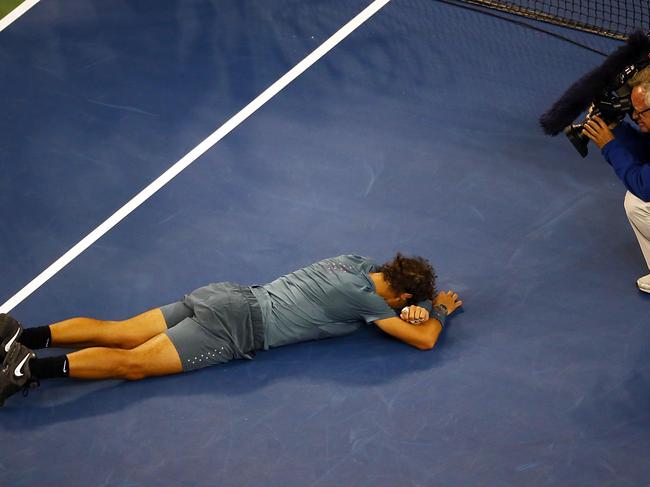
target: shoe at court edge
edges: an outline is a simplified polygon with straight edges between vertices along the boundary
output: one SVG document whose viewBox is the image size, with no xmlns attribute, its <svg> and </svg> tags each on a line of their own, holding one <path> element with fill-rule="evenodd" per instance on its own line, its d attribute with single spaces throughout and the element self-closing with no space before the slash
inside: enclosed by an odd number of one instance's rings
<svg viewBox="0 0 650 487">
<path fill-rule="evenodd" d="M 639 290 L 643 292 L 650 293 L 650 274 L 644 276 L 639 278 L 637 281 L 637 286 Z"/>
<path fill-rule="evenodd" d="M 29 361 L 37 356 L 34 352 L 18 342 L 14 342 L 5 357 L 0 370 L 0 407 L 4 406 L 4 401 L 12 395 L 22 389 L 26 390 L 30 387 L 37 387 L 38 381 L 32 378 L 29 365 Z"/>
<path fill-rule="evenodd" d="M 22 327 L 18 321 L 9 315 L 2 313 L 0 316 L 0 363 L 3 362 L 13 343 L 17 342 L 23 331 Z"/>
</svg>

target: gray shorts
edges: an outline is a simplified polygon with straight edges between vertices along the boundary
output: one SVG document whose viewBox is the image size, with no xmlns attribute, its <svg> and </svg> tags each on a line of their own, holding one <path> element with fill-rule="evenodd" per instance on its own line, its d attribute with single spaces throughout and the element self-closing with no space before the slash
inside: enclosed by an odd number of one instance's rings
<svg viewBox="0 0 650 487">
<path fill-rule="evenodd" d="M 184 372 L 226 362 L 236 359 L 252 359 L 256 350 L 262 349 L 264 344 L 264 333 L 259 303 L 249 288 L 231 283 L 215 283 L 198 289 L 187 295 L 179 302 L 169 304 L 160 308 L 168 326 L 167 334 L 175 347 L 181 359 Z"/>
</svg>

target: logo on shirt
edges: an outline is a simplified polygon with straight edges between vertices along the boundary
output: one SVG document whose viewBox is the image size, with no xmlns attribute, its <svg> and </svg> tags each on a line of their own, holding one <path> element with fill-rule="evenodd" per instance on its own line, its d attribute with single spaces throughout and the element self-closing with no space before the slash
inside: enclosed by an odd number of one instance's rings
<svg viewBox="0 0 650 487">
<path fill-rule="evenodd" d="M 348 266 L 347 265 L 335 262 L 329 262 L 325 264 L 326 269 L 331 272 L 344 272 L 351 273 L 352 269 Z"/>
</svg>

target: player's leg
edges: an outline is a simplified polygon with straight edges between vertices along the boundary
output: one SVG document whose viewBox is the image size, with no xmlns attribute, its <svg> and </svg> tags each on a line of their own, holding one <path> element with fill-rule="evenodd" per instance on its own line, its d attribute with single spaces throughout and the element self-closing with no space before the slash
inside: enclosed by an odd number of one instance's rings
<svg viewBox="0 0 650 487">
<path fill-rule="evenodd" d="M 230 286 L 215 286 L 214 291 L 216 298 L 210 300 L 214 307 L 201 306 L 202 320 L 193 314 L 142 344 L 132 349 L 93 347 L 66 355 L 40 358 L 35 356 L 34 352 L 15 340 L 0 370 L 0 403 L 23 387 L 36 384 L 41 380 L 67 376 L 83 379 L 121 378 L 135 380 L 147 377 L 185 372 L 235 359 L 252 358 L 254 350 L 263 348 L 263 331 L 260 312 L 253 313 L 250 304 L 254 298 L 250 292 L 250 299 L 241 289 Z M 173 316 L 167 308 L 163 307 L 164 317 Z"/>
<path fill-rule="evenodd" d="M 126 349 L 95 347 L 64 355 L 39 359 L 34 352 L 18 342 L 14 342 L 4 359 L 0 372 L 0 406 L 2 406 L 7 398 L 24 388 L 37 386 L 40 379 L 44 379 L 67 376 L 82 379 L 106 379 L 110 378 L 136 380 L 148 377 L 174 374 L 183 371 L 179 354 L 166 333 L 161 333 L 136 348 Z"/>
<path fill-rule="evenodd" d="M 67 355 L 70 377 L 82 379 L 119 379 L 138 380 L 148 377 L 173 374 L 182 372 L 181 360 L 175 347 L 169 338 L 165 333 L 160 333 L 142 344 L 132 349 L 124 349 L 99 347 L 87 348 Z"/>
<path fill-rule="evenodd" d="M 129 349 L 134 348 L 168 329 L 192 314 L 192 310 L 182 303 L 178 302 L 151 310 L 126 320 L 118 321 L 101 320 L 83 317 L 73 318 L 47 326 L 22 329 L 17 321 L 8 315 L 0 315 L 0 342 L 8 349 L 11 340 L 16 340 L 33 350 L 51 347 L 81 348 L 94 346 Z"/>
<path fill-rule="evenodd" d="M 29 362 L 31 369 L 35 376 L 42 379 L 65 376 L 82 379 L 120 379 L 137 380 L 153 376 L 172 374 L 226 362 L 234 358 L 232 346 L 190 316 L 175 326 L 132 349 L 97 347 L 86 348 L 60 357 L 37 358 Z"/>
<path fill-rule="evenodd" d="M 164 316 L 160 309 L 156 308 L 122 321 L 99 320 L 91 318 L 79 317 L 70 319 L 49 325 L 52 347 L 81 348 L 93 346 L 129 349 L 135 348 L 157 335 L 166 331 L 167 327 Z"/>
</svg>

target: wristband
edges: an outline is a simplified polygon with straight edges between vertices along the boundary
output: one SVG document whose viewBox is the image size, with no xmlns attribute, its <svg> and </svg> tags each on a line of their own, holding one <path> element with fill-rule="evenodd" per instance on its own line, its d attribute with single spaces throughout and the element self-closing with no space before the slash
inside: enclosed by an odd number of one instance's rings
<svg viewBox="0 0 650 487">
<path fill-rule="evenodd" d="M 444 328 L 446 320 L 448 313 L 446 306 L 445 306 L 441 304 L 434 306 L 432 309 L 431 315 L 437 319 L 441 325 L 442 328 Z"/>
</svg>

